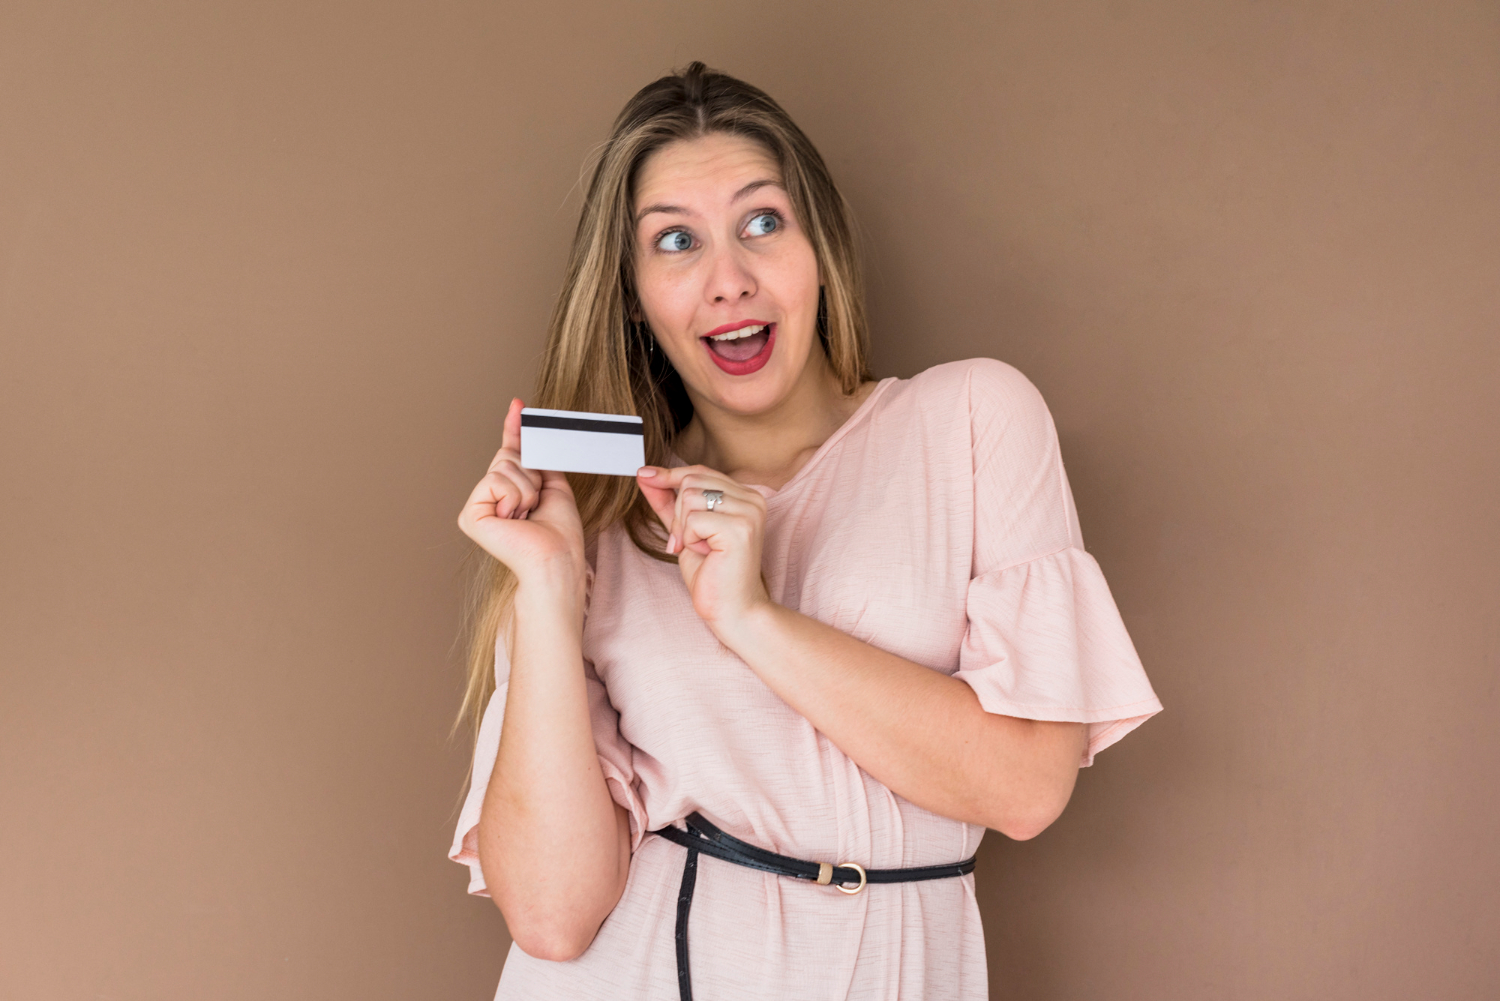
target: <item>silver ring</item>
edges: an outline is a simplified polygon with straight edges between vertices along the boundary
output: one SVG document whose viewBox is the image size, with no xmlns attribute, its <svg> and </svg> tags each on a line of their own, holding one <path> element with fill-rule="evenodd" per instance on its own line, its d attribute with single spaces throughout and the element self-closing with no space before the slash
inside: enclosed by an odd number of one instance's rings
<svg viewBox="0 0 1500 1001">
<path fill-rule="evenodd" d="M 713 512 L 723 501 L 724 493 L 720 490 L 704 490 L 703 495 L 706 507 L 709 512 Z"/>
</svg>

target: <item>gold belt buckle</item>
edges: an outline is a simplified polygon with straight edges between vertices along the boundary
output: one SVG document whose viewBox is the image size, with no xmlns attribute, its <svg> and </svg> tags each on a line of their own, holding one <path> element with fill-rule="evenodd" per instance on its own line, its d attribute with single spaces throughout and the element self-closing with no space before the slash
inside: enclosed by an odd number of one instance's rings
<svg viewBox="0 0 1500 1001">
<path fill-rule="evenodd" d="M 858 872 L 860 876 L 859 884 L 855 888 L 850 889 L 841 884 L 835 887 L 840 892 L 850 895 L 855 895 L 862 891 L 867 884 L 866 873 L 865 869 L 857 863 L 849 862 L 840 862 L 838 868 L 851 868 Z M 829 885 L 832 881 L 833 870 L 835 867 L 823 861 L 819 866 L 819 874 L 816 881 L 818 885 Z"/>
</svg>

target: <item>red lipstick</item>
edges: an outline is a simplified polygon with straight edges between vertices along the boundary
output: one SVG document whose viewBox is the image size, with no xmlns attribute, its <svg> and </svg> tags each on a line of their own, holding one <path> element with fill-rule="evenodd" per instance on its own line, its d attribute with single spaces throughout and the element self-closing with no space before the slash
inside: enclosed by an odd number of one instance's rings
<svg viewBox="0 0 1500 1001">
<path fill-rule="evenodd" d="M 723 371 L 731 375 L 749 375 L 759 370 L 769 361 L 774 347 L 776 324 L 759 320 L 743 320 L 723 325 L 704 335 L 700 339 L 713 362 Z M 743 347 L 747 349 L 754 340 L 763 339 L 758 351 L 747 357 L 727 357 L 717 352 L 710 339 L 715 336 L 753 326 L 763 326 L 765 331 L 751 336 Z"/>
</svg>

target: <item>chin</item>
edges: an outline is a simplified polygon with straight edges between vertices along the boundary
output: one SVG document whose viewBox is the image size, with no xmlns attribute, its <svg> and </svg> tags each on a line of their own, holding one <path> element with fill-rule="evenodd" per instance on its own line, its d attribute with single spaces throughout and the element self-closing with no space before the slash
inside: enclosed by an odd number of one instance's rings
<svg viewBox="0 0 1500 1001">
<path fill-rule="evenodd" d="M 772 410 L 791 393 L 795 381 L 785 377 L 784 373 L 773 371 L 768 368 L 748 377 L 725 377 L 722 373 L 713 372 L 710 376 L 711 397 L 718 406 L 733 413 L 744 416 L 752 416 Z"/>
<path fill-rule="evenodd" d="M 766 325 L 768 333 L 761 350 L 751 354 L 742 349 L 726 359 L 703 341 L 694 346 L 701 354 L 695 359 L 693 385 L 697 392 L 721 409 L 740 416 L 750 417 L 771 411 L 792 395 L 809 361 L 813 336 L 809 330 L 805 336 L 788 336 L 780 323 L 772 322 Z M 794 364 L 793 358 L 801 359 L 801 364 Z"/>
</svg>

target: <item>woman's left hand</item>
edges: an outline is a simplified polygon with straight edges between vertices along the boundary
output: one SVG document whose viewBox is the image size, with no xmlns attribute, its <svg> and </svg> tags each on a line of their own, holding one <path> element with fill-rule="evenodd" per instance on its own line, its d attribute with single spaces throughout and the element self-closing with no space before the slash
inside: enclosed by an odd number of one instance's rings
<svg viewBox="0 0 1500 1001">
<path fill-rule="evenodd" d="M 680 570 L 696 611 L 716 633 L 770 600 L 761 577 L 761 559 L 766 509 L 765 499 L 756 491 L 719 472 L 703 466 L 688 466 L 672 468 L 644 467 L 637 478 L 641 490 L 669 533 L 667 552 L 678 554 Z M 722 497 L 710 512 L 704 492 L 721 491 Z"/>
</svg>

